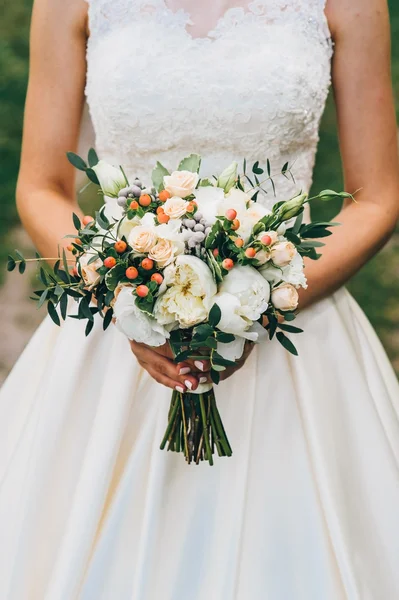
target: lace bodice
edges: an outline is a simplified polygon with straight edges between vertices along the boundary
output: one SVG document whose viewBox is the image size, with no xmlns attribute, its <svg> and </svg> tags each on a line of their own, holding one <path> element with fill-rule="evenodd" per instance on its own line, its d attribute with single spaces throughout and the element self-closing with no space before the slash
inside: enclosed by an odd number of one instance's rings
<svg viewBox="0 0 399 600">
<path fill-rule="evenodd" d="M 247 6 L 228 9 L 206 37 L 196 38 L 189 33 L 190 17 L 184 10 L 173 11 L 164 0 L 89 0 L 90 35 L 87 52 L 88 68 L 86 92 L 96 136 L 96 146 L 101 158 L 125 165 L 130 175 L 137 175 L 146 182 L 157 159 L 173 170 L 181 157 L 196 151 L 203 155 L 202 174 L 209 176 L 222 169 L 233 160 L 271 160 L 272 170 L 279 171 L 285 162 L 294 162 L 295 188 L 310 189 L 318 136 L 319 124 L 329 89 L 332 46 L 324 11 L 325 0 L 253 0 Z M 277 182 L 277 194 L 280 199 L 293 191 L 293 183 L 281 177 Z M 275 202 L 274 197 L 269 193 L 265 201 Z"/>
</svg>

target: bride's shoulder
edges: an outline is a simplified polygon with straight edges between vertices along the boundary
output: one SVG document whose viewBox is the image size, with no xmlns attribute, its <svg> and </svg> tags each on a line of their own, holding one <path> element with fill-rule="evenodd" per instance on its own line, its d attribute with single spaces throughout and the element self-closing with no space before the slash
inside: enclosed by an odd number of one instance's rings
<svg viewBox="0 0 399 600">
<path fill-rule="evenodd" d="M 386 26 L 389 21 L 389 14 L 387 0 L 367 0 L 367 3 L 362 0 L 326 0 L 325 10 L 329 25 L 333 38 L 337 41 L 340 37 L 345 36 L 346 32 L 351 33 L 362 32 L 363 38 L 369 38 L 372 33 L 377 34 L 381 27 L 386 29 Z"/>
</svg>

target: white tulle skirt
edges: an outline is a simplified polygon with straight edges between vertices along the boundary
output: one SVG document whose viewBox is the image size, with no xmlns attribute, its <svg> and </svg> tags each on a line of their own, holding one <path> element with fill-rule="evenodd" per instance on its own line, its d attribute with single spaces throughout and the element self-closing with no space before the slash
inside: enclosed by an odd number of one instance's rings
<svg viewBox="0 0 399 600">
<path fill-rule="evenodd" d="M 233 448 L 233 457 L 216 460 L 214 468 L 206 464 L 187 466 L 182 456 L 158 450 L 166 422 L 171 392 L 155 383 L 137 364 L 123 336 L 112 326 L 104 335 L 100 321 L 88 339 L 84 337 L 83 324 L 71 319 L 60 329 L 45 319 L 0 392 L 0 600 L 397 600 L 399 593 L 399 387 L 383 349 L 361 310 L 344 289 L 337 294 L 302 313 L 297 322 L 306 332 L 295 338 L 300 357 L 291 357 L 277 343 L 258 346 L 243 369 L 217 389 L 218 404 Z"/>
</svg>

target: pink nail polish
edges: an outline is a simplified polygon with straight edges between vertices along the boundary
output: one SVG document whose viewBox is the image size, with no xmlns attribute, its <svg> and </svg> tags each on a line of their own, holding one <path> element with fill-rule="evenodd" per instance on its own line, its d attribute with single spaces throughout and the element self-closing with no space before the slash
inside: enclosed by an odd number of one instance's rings
<svg viewBox="0 0 399 600">
<path fill-rule="evenodd" d="M 204 366 L 203 362 L 199 361 L 195 361 L 194 363 L 197 368 L 201 371 L 204 371 Z"/>
<path fill-rule="evenodd" d="M 190 390 L 192 390 L 193 386 L 192 382 L 188 380 L 186 380 L 185 383 L 186 387 Z"/>
<path fill-rule="evenodd" d="M 182 367 L 179 371 L 179 375 L 184 375 L 190 373 L 191 371 L 190 367 Z"/>
<path fill-rule="evenodd" d="M 205 376 L 199 378 L 199 383 L 202 384 L 203 384 L 207 382 L 207 377 L 203 377 Z"/>
<path fill-rule="evenodd" d="M 181 393 L 184 393 L 184 388 L 180 386 L 177 386 L 175 387 L 176 391 L 177 391 Z"/>
</svg>

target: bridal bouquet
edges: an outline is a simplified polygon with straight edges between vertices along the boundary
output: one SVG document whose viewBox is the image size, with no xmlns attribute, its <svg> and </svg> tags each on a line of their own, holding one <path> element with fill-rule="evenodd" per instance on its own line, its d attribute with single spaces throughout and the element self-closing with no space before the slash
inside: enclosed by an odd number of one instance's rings
<svg viewBox="0 0 399 600">
<path fill-rule="evenodd" d="M 40 268 L 39 276 L 44 288 L 34 293 L 40 307 L 46 302 L 49 314 L 56 324 L 67 317 L 69 296 L 77 301 L 78 310 L 72 317 L 87 321 L 86 334 L 91 332 L 97 312 L 102 316 L 105 330 L 114 319 L 117 328 L 131 340 L 155 347 L 170 343 L 176 362 L 205 359 L 210 362 L 212 382 L 217 384 L 223 371 L 242 356 L 245 343 L 276 338 L 288 352 L 296 354 L 295 346 L 286 335 L 300 333 L 292 324 L 298 304 L 298 287 L 306 287 L 303 258 L 319 259 L 317 248 L 324 244 L 316 239 L 331 235 L 329 228 L 337 224 L 324 222 L 302 223 L 304 205 L 311 200 L 305 193 L 277 204 L 270 211 L 257 201 L 259 193 L 265 192 L 266 182 L 274 183 L 269 160 L 263 170 L 257 161 L 248 173 L 245 160 L 241 174 L 235 162 L 211 180 L 200 177 L 201 157 L 195 154 L 183 159 L 172 174 L 158 162 L 152 173 L 152 187 L 145 187 L 139 179 L 128 181 L 122 168 L 99 161 L 95 152 L 91 149 L 87 163 L 76 154 L 68 153 L 68 157 L 74 166 L 86 172 L 91 181 L 99 184 L 107 202 L 94 218 L 73 216 L 76 231 L 68 248 L 73 263 L 63 251 L 51 269 Z M 160 448 L 183 453 L 188 463 L 206 460 L 212 465 L 215 448 L 220 456 L 230 456 L 232 451 L 217 406 L 212 383 L 206 383 L 191 392 L 177 389 L 173 391 L 167 427 Z M 16 258 L 9 256 L 8 269 L 24 272 L 27 260 L 17 251 Z M 350 195 L 326 190 L 314 197 L 324 200 Z M 281 177 L 293 176 L 287 163 L 279 173 Z"/>
</svg>

